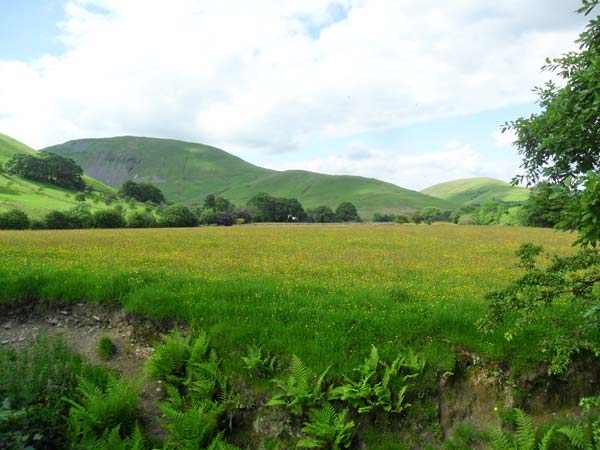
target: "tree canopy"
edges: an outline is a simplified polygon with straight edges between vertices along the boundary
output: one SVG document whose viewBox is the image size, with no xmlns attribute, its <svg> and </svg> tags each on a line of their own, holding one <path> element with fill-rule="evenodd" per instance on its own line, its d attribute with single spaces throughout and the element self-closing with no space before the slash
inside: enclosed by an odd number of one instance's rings
<svg viewBox="0 0 600 450">
<path fill-rule="evenodd" d="M 161 190 L 157 187 L 150 183 L 146 182 L 137 183 L 129 180 L 124 182 L 124 183 L 119 191 L 119 195 L 124 198 L 128 199 L 132 198 L 140 202 L 150 202 L 158 204 L 162 204 L 165 203 L 165 199 Z"/>
<path fill-rule="evenodd" d="M 79 189 L 80 190 L 84 188 L 85 184 L 83 180 L 83 170 L 73 159 L 64 157 L 55 153 L 45 151 L 41 151 L 37 155 L 21 154 L 22 153 L 13 154 L 9 160 L 5 163 L 5 170 L 11 175 L 17 175 L 31 180 L 44 182 L 67 188 Z"/>
</svg>

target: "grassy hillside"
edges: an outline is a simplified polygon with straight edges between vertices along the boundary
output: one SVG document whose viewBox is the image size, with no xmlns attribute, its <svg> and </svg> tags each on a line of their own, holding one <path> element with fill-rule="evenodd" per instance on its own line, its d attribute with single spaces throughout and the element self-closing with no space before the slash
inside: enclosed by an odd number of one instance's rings
<svg viewBox="0 0 600 450">
<path fill-rule="evenodd" d="M 10 137 L 0 133 L 0 162 L 7 160 L 15 153 L 21 153 L 32 154 L 36 152 L 29 147 L 22 143 Z"/>
<path fill-rule="evenodd" d="M 421 191 L 422 193 L 462 205 L 473 204 L 482 204 L 497 201 L 514 202 L 525 201 L 529 196 L 529 191 L 523 187 L 513 186 L 506 182 L 492 178 L 482 178 L 476 178 L 462 179 L 434 185 Z"/>
<path fill-rule="evenodd" d="M 24 211 L 32 217 L 39 217 L 51 210 L 67 210 L 79 204 L 74 198 L 77 191 L 63 188 L 50 184 L 29 180 L 16 176 L 10 176 L 6 174 L 0 174 L 0 211 L 16 208 Z M 93 187 L 95 191 L 92 195 L 86 195 L 86 203 L 93 209 L 107 208 L 104 202 L 104 194 L 112 194 L 117 193 L 115 189 L 85 175 L 84 181 Z M 35 150 L 3 134 L 0 134 L 0 163 L 6 161 L 15 153 L 35 154 Z M 123 202 L 115 201 L 112 206 Z"/>
<path fill-rule="evenodd" d="M 444 209 L 452 209 L 449 202 L 374 179 L 351 176 L 334 176 L 302 171 L 275 171 L 252 165 L 220 149 L 200 144 L 172 140 L 137 137 L 115 137 L 115 138 L 75 140 L 47 149 L 72 158 L 82 166 L 87 174 L 114 187 L 119 187 L 127 179 L 152 182 L 161 189 L 169 200 L 188 203 L 201 202 L 207 194 L 221 194 L 239 205 L 244 205 L 255 192 L 265 191 L 272 195 L 298 198 L 306 209 L 324 204 L 334 208 L 343 201 L 353 201 L 362 216 L 369 217 L 376 211 L 385 212 L 413 211 L 428 206 L 437 206 Z"/>
</svg>

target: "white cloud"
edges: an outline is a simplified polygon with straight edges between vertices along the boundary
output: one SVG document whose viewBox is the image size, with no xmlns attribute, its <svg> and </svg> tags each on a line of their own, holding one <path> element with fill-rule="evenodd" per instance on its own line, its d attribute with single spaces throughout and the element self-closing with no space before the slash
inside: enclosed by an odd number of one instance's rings
<svg viewBox="0 0 600 450">
<path fill-rule="evenodd" d="M 397 185 L 417 190 L 423 189 L 439 182 L 478 176 L 482 174 L 508 181 L 515 175 L 518 164 L 512 160 L 484 157 L 481 152 L 466 143 L 450 142 L 443 148 L 420 154 L 404 155 L 388 149 L 374 149 L 360 143 L 354 144 L 347 153 L 304 160 L 299 160 L 277 164 L 268 164 L 269 168 L 283 170 L 289 167 L 337 175 L 342 174 L 358 175 L 380 179 Z"/>
<path fill-rule="evenodd" d="M 496 146 L 501 147 L 508 147 L 508 148 L 512 147 L 517 138 L 517 134 L 514 130 L 510 129 L 503 131 L 501 129 L 497 129 L 490 134 L 490 136 L 494 142 Z"/>
<path fill-rule="evenodd" d="M 31 64 L 0 60 L 0 130 L 37 147 L 82 137 L 134 134 L 180 138 L 214 144 L 247 157 L 260 153 L 276 153 L 301 149 L 305 142 L 332 135 L 350 136 L 363 131 L 392 128 L 442 117 L 457 116 L 532 100 L 531 88 L 544 80 L 539 70 L 546 56 L 556 55 L 570 49 L 583 21 L 572 13 L 579 0 L 496 0 L 454 0 L 448 3 L 437 0 L 302 0 L 170 0 L 67 0 L 62 39 L 67 47 L 63 54 L 46 56 Z"/>
</svg>

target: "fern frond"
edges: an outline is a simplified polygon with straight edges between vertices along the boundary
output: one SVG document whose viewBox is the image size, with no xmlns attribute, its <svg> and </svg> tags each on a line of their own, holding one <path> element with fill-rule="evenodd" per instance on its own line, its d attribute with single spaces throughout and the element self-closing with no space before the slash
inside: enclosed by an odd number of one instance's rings
<svg viewBox="0 0 600 450">
<path fill-rule="evenodd" d="M 515 434 L 515 440 L 519 450 L 535 450 L 536 440 L 536 430 L 529 416 L 520 409 L 516 408 L 514 411 L 515 423 L 517 427 Z"/>
<path fill-rule="evenodd" d="M 571 445 L 577 449 L 581 450 L 585 450 L 592 449 L 592 445 L 591 440 L 584 428 L 580 427 L 565 426 L 558 429 L 558 432 L 566 436 L 569 440 Z"/>
<path fill-rule="evenodd" d="M 492 428 L 489 432 L 492 439 L 493 450 L 518 450 L 514 444 L 512 443 L 507 434 L 503 432 L 500 428 Z"/>
<path fill-rule="evenodd" d="M 550 427 L 545 433 L 542 438 L 539 445 L 539 450 L 550 450 L 550 445 L 552 438 L 553 437 L 555 428 L 554 427 Z"/>
</svg>

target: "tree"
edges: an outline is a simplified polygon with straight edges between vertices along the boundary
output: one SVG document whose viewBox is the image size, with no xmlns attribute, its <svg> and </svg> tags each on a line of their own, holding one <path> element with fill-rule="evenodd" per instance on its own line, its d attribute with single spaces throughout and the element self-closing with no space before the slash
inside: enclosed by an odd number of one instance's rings
<svg viewBox="0 0 600 450">
<path fill-rule="evenodd" d="M 47 213 L 44 218 L 45 227 L 52 230 L 61 229 L 70 229 L 75 228 L 72 218 L 64 212 L 54 210 Z"/>
<path fill-rule="evenodd" d="M 0 214 L 0 229 L 7 230 L 21 230 L 28 229 L 31 223 L 29 218 L 26 213 L 17 209 L 14 209 L 1 213 Z"/>
<path fill-rule="evenodd" d="M 218 212 L 223 212 L 231 210 L 233 207 L 232 203 L 227 199 L 223 197 L 220 196 L 215 198 L 214 203 L 214 209 Z"/>
<path fill-rule="evenodd" d="M 566 229 L 577 230 L 579 234 L 578 243 L 583 247 L 576 255 L 565 257 L 555 256 L 549 265 L 539 267 L 535 261 L 543 251 L 541 247 L 531 244 L 523 244 L 517 253 L 526 273 L 503 290 L 490 293 L 488 315 L 479 323 L 482 329 L 489 331 L 501 324 L 509 325 L 505 335 L 509 340 L 531 323 L 543 323 L 549 331 L 576 318 L 577 325 L 568 326 L 561 336 L 553 336 L 545 345 L 553 356 L 550 372 L 564 371 L 574 355 L 585 350 L 600 357 L 600 344 L 597 332 L 600 319 L 600 303 L 597 291 L 600 280 L 600 252 L 595 248 L 600 236 L 600 16 L 590 21 L 578 39 L 579 50 L 548 61 L 544 69 L 554 72 L 563 80 L 560 85 L 550 82 L 537 90 L 541 109 L 539 113 L 506 124 L 505 128 L 516 132 L 515 145 L 524 158 L 522 166 L 525 173 L 516 177 L 514 181 L 526 180 L 530 184 L 543 180 L 561 193 L 567 220 L 560 220 L 559 227 Z M 568 314 L 548 319 L 550 306 L 570 305 Z M 588 14 L 598 5 L 598 0 L 584 0 L 579 12 Z"/>
<path fill-rule="evenodd" d="M 330 207 L 326 206 L 320 206 L 314 209 L 307 215 L 311 222 L 318 223 L 331 223 L 336 222 L 336 215 Z"/>
<path fill-rule="evenodd" d="M 5 163 L 5 168 L 8 173 L 12 175 L 17 175 L 29 179 L 48 183 L 67 188 L 71 188 L 81 190 L 85 188 L 85 184 L 83 180 L 83 169 L 73 160 L 51 152 L 45 151 L 41 151 L 36 155 L 20 154 L 13 154 L 9 160 Z"/>
<path fill-rule="evenodd" d="M 211 194 L 210 194 L 206 196 L 204 200 L 204 209 L 213 209 L 215 208 L 215 204 L 216 198 L 215 200 L 215 195 Z"/>
<path fill-rule="evenodd" d="M 441 212 L 439 208 L 435 207 L 426 207 L 421 210 L 420 214 L 421 220 L 430 225 L 435 221 L 436 221 L 440 220 L 441 214 Z"/>
<path fill-rule="evenodd" d="M 161 190 L 157 187 L 150 183 L 146 182 L 137 183 L 130 180 L 126 180 L 119 191 L 120 196 L 126 199 L 134 199 L 140 202 L 151 202 L 157 204 L 161 204 L 165 203 L 165 198 Z"/>
<path fill-rule="evenodd" d="M 344 222 L 356 222 L 360 221 L 360 216 L 359 218 L 358 213 L 354 204 L 350 202 L 342 202 L 336 209 L 335 213 L 339 221 Z"/>
<path fill-rule="evenodd" d="M 275 221 L 276 214 L 274 200 L 270 195 L 264 192 L 260 192 L 255 194 L 251 197 L 246 205 L 256 211 L 254 217 L 256 221 L 261 222 L 270 222 Z"/>
<path fill-rule="evenodd" d="M 141 212 L 137 211 L 133 211 L 127 215 L 126 220 L 128 228 L 150 228 L 155 227 L 157 223 L 156 220 L 152 214 L 146 211 Z"/>
<path fill-rule="evenodd" d="M 198 219 L 191 211 L 188 207 L 179 204 L 175 204 L 166 207 L 160 212 L 159 225 L 165 227 L 193 227 L 198 225 Z"/>
<path fill-rule="evenodd" d="M 104 210 L 100 210 L 95 212 L 93 216 L 94 218 L 94 228 L 125 228 L 126 224 L 125 220 L 122 214 L 119 210 L 115 209 L 110 210 L 106 209 Z"/>
</svg>

